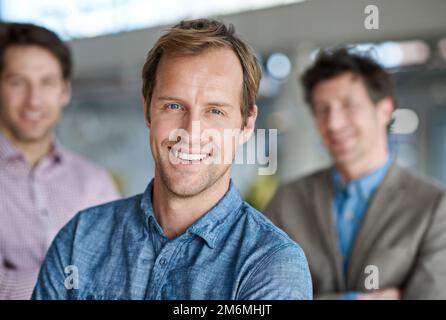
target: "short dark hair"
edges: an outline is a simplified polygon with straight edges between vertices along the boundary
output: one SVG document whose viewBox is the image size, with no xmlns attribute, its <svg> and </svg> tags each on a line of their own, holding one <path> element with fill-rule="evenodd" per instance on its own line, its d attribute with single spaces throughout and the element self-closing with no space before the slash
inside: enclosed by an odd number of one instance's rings
<svg viewBox="0 0 446 320">
<path fill-rule="evenodd" d="M 353 53 L 346 47 L 342 47 L 334 49 L 322 50 L 318 53 L 315 63 L 310 68 L 306 70 L 301 79 L 304 90 L 305 100 L 311 106 L 313 105 L 312 96 L 314 89 L 320 82 L 331 79 L 348 72 L 360 77 L 364 84 L 372 101 L 376 104 L 386 97 L 391 97 L 394 101 L 394 88 L 392 80 L 389 74 L 376 62 L 368 55 Z"/>
<path fill-rule="evenodd" d="M 7 49 L 13 46 L 38 46 L 47 50 L 52 53 L 59 62 L 61 66 L 63 78 L 68 79 L 71 77 L 72 65 L 71 53 L 67 45 L 53 32 L 43 27 L 27 23 L 0 23 L 0 72 L 2 72 L 4 67 L 4 56 Z"/>
<path fill-rule="evenodd" d="M 194 20 L 185 20 L 168 29 L 166 33 L 160 37 L 148 54 L 142 72 L 143 84 L 141 92 L 149 105 L 155 85 L 157 67 L 161 59 L 162 55 L 170 54 L 182 56 L 192 55 L 197 55 L 210 49 L 215 48 L 229 48 L 238 56 L 243 72 L 243 79 L 241 103 L 241 109 L 244 126 L 248 117 L 251 113 L 259 90 L 261 75 L 261 67 L 251 47 L 236 35 L 233 25 L 226 25 L 218 20 L 208 19 L 198 19 Z"/>
</svg>

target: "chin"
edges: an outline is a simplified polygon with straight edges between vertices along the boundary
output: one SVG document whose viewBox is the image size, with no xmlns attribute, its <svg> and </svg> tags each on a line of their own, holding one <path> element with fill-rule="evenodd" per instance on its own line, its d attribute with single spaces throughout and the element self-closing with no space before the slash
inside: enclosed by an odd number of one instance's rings
<svg viewBox="0 0 446 320">
<path fill-rule="evenodd" d="M 169 191 L 178 196 L 183 197 L 190 197 L 200 193 L 206 188 L 208 184 L 205 177 L 200 174 L 178 174 L 164 171 L 160 175 L 163 183 Z"/>
<path fill-rule="evenodd" d="M 34 143 L 39 142 L 45 139 L 46 137 L 46 135 L 40 134 L 30 134 L 26 133 L 26 134 L 21 133 L 15 136 L 19 139 L 19 141 L 26 143 Z"/>
<path fill-rule="evenodd" d="M 182 183 L 174 183 L 167 185 L 168 190 L 177 196 L 182 197 L 191 197 L 195 196 L 199 194 L 206 189 L 207 189 L 208 185 L 207 184 L 195 183 L 192 182 L 188 183 L 185 181 L 180 182 Z"/>
<path fill-rule="evenodd" d="M 15 130 L 15 134 L 18 139 L 24 142 L 39 142 L 47 138 L 51 133 L 51 128 L 43 128 L 27 129 L 21 128 L 23 129 L 19 129 Z"/>
<path fill-rule="evenodd" d="M 337 163 L 347 165 L 354 162 L 358 159 L 357 153 L 351 152 L 352 151 L 348 152 L 338 153 L 338 154 L 334 156 L 335 160 Z"/>
</svg>

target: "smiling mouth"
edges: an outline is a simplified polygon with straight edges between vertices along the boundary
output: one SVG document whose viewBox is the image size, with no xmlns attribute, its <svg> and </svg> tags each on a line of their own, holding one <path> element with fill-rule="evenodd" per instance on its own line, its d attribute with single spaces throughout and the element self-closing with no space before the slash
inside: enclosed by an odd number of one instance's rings
<svg viewBox="0 0 446 320">
<path fill-rule="evenodd" d="M 203 162 L 205 160 L 211 157 L 213 155 L 210 153 L 190 153 L 180 149 L 173 149 L 172 147 L 168 147 L 169 150 L 173 157 L 179 160 L 179 163 L 184 164 L 199 164 Z"/>
<path fill-rule="evenodd" d="M 27 111 L 23 113 L 22 116 L 23 119 L 29 121 L 38 121 L 42 119 L 43 117 L 43 113 L 39 111 Z"/>
</svg>

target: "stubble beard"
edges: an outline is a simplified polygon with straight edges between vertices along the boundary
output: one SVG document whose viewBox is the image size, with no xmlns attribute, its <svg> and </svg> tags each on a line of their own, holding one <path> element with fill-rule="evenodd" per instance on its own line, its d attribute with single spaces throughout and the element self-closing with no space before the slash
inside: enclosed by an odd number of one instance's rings
<svg viewBox="0 0 446 320">
<path fill-rule="evenodd" d="M 205 172 L 200 172 L 199 175 L 200 175 L 199 179 L 195 180 L 193 184 L 189 184 L 181 185 L 175 182 L 169 174 L 169 169 L 164 161 L 160 161 L 159 170 L 160 177 L 165 188 L 174 196 L 180 198 L 191 198 L 199 195 L 203 193 L 207 190 L 211 188 L 217 183 L 221 181 L 231 168 L 231 165 L 228 165 L 220 171 L 218 166 L 210 164 Z M 185 177 L 191 173 L 179 173 L 185 175 Z"/>
</svg>

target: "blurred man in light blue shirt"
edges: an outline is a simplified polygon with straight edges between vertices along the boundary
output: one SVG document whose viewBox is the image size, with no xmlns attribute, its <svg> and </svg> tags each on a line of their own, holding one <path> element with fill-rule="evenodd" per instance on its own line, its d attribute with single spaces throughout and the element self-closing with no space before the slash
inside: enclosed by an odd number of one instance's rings
<svg viewBox="0 0 446 320">
<path fill-rule="evenodd" d="M 315 299 L 446 299 L 446 196 L 444 188 L 404 168 L 391 158 L 389 150 L 388 134 L 395 105 L 392 81 L 390 75 L 370 57 L 356 54 L 344 47 L 333 50 L 322 50 L 302 78 L 305 95 L 321 138 L 333 158 L 333 165 L 281 186 L 266 210 L 267 216 L 301 245 L 309 260 Z"/>
</svg>

